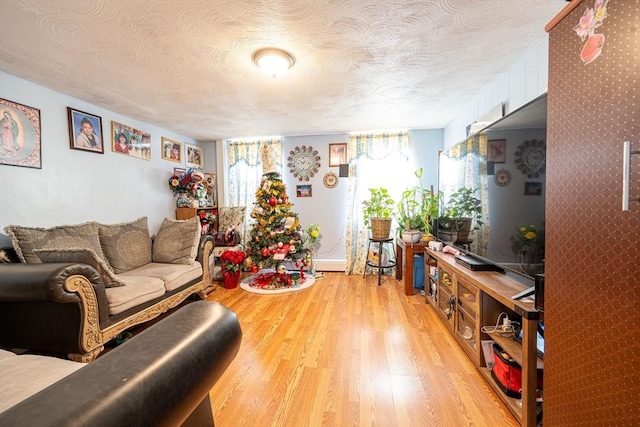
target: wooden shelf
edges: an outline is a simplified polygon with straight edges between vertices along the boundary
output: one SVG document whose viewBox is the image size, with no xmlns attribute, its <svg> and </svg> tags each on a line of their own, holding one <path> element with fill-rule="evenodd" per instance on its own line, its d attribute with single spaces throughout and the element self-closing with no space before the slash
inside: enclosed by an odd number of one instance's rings
<svg viewBox="0 0 640 427">
<path fill-rule="evenodd" d="M 538 370 L 543 368 L 544 363 L 537 355 L 537 324 L 540 314 L 535 309 L 533 302 L 514 300 L 511 297 L 525 290 L 527 286 L 514 280 L 499 272 L 483 271 L 474 271 L 457 264 L 453 255 L 426 249 L 426 256 L 436 261 L 438 269 L 438 294 L 437 311 L 462 348 L 485 378 L 496 394 L 524 427 L 532 427 L 537 425 L 538 406 L 536 400 L 537 378 Z M 522 400 L 507 397 L 496 383 L 486 365 L 480 344 L 481 340 L 490 338 L 498 344 L 522 366 Z M 487 334 L 481 331 L 481 326 L 495 323 L 503 311 L 512 319 L 517 319 L 521 323 L 523 334 L 522 343 L 517 342 L 510 336 L 502 336 L 498 333 Z M 444 311 L 449 307 L 447 300 L 452 295 L 455 299 L 453 318 L 447 320 Z M 474 330 L 473 343 L 463 338 L 468 326 Z"/>
<path fill-rule="evenodd" d="M 493 340 L 503 348 L 518 364 L 523 365 L 522 348 L 521 344 L 513 339 L 511 334 L 507 335 L 498 331 L 487 334 L 491 337 L 492 341 Z M 537 369 L 544 369 L 544 362 L 542 358 L 536 357 L 537 361 Z"/>
<path fill-rule="evenodd" d="M 498 386 L 492 376 L 490 370 L 485 367 L 480 367 L 479 370 L 482 375 L 490 386 L 495 392 L 498 396 L 505 404 L 508 409 L 522 425 L 523 417 L 521 404 L 519 404 L 519 399 L 512 398 L 506 395 Z"/>
</svg>

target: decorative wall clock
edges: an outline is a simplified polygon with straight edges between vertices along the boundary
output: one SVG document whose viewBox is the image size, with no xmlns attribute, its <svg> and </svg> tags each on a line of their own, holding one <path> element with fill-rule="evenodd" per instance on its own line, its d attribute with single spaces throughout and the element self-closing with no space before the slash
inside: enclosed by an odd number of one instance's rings
<svg viewBox="0 0 640 427">
<path fill-rule="evenodd" d="M 320 157 L 317 150 L 314 150 L 312 146 L 303 146 L 299 147 L 295 147 L 287 158 L 288 162 L 287 166 L 290 168 L 290 172 L 301 181 L 309 181 L 309 178 L 314 176 L 318 172 L 320 165 Z"/>
<path fill-rule="evenodd" d="M 515 162 L 518 168 L 526 175 L 530 178 L 539 178 L 541 174 L 545 171 L 546 164 L 545 151 L 545 141 L 532 139 L 534 140 L 528 141 L 528 140 L 518 147 L 518 149 L 515 154 Z"/>
<path fill-rule="evenodd" d="M 326 188 L 334 188 L 337 186 L 338 182 L 338 177 L 334 172 L 329 172 L 324 175 L 323 182 Z"/>
<path fill-rule="evenodd" d="M 511 174 L 508 170 L 504 169 L 500 169 L 495 173 L 494 178 L 494 182 L 499 186 L 505 186 L 509 184 L 511 180 Z"/>
</svg>

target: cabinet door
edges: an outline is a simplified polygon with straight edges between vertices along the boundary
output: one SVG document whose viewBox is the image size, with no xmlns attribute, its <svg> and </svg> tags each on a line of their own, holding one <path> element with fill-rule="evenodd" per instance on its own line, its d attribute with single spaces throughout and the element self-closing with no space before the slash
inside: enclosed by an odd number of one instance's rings
<svg viewBox="0 0 640 427">
<path fill-rule="evenodd" d="M 438 268 L 438 285 L 439 285 L 437 302 L 438 312 L 445 321 L 448 328 L 452 331 L 454 330 L 455 316 L 455 300 L 453 282 L 453 276 L 448 272 L 442 268 Z"/>
<path fill-rule="evenodd" d="M 480 333 L 478 324 L 479 300 L 479 291 L 476 287 L 466 283 L 458 277 L 456 281 L 456 337 L 466 351 L 471 353 L 475 362 L 479 351 L 479 341 L 478 337 Z"/>
<path fill-rule="evenodd" d="M 426 302 L 431 304 L 435 306 L 437 301 L 438 295 L 438 273 L 437 260 L 431 256 L 427 254 L 425 257 L 425 270 L 428 278 L 427 285 L 425 289 L 425 296 Z"/>
<path fill-rule="evenodd" d="M 638 31 L 638 0 L 613 0 L 598 2 L 584 0 L 575 6 L 549 33 L 548 133 L 547 160 L 545 262 L 545 322 L 556 327 L 546 336 L 544 410 L 545 423 L 557 425 L 583 421 L 597 425 L 621 425 L 639 417 L 638 388 L 640 373 L 637 363 L 637 338 L 640 333 L 638 318 L 638 293 L 640 289 L 640 205 L 633 201 L 630 211 L 622 211 L 622 166 L 624 141 L 632 141 L 632 150 L 640 150 L 640 77 L 640 35 Z M 591 34 L 577 35 L 576 28 L 585 14 L 597 4 L 607 10 L 596 13 L 600 21 Z M 631 196 L 640 196 L 640 156 L 633 154 L 631 161 Z M 603 348 L 611 348 L 604 363 Z M 568 325 L 579 325 L 581 333 Z M 599 40 L 603 43 L 594 47 L 591 43 Z M 567 375 L 578 371 L 583 375 Z M 577 400 L 566 396 L 581 396 Z"/>
</svg>

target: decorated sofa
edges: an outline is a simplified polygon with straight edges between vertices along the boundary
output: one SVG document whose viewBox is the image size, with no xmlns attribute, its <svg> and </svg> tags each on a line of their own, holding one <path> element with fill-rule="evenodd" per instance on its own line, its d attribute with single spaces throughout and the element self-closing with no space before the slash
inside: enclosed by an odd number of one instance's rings
<svg viewBox="0 0 640 427">
<path fill-rule="evenodd" d="M 213 386 L 235 357 L 240 347 L 242 332 L 236 314 L 219 303 L 196 301 L 188 304 L 135 336 L 123 344 L 102 354 L 90 365 L 38 354 L 16 354 L 0 349 L 0 426 L 23 426 L 214 426 L 209 394 Z"/>
<path fill-rule="evenodd" d="M 45 229 L 19 226 L 6 226 L 5 231 L 10 238 L 20 263 L 0 263 L 0 340 L 0 346 L 67 354 L 72 360 L 87 362 L 93 360 L 104 348 L 104 344 L 130 327 L 147 321 L 175 307 L 193 294 L 204 297 L 211 284 L 210 269 L 210 255 L 213 249 L 213 239 L 209 236 L 202 236 L 200 223 L 197 218 L 182 221 L 165 219 L 153 240 L 148 230 L 147 217 L 130 222 L 117 224 L 102 224 L 94 222 Z"/>
</svg>

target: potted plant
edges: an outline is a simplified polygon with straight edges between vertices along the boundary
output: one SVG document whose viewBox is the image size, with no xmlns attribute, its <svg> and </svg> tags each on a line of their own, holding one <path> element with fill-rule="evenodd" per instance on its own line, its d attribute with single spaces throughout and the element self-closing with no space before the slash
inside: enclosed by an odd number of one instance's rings
<svg viewBox="0 0 640 427">
<path fill-rule="evenodd" d="M 438 204 L 439 194 L 425 189 L 422 183 L 421 178 L 424 170 L 420 168 L 413 173 L 419 179 L 419 184 L 403 192 L 401 198 L 396 207 L 395 217 L 399 225 L 398 232 L 402 234 L 403 240 L 408 243 L 415 243 L 419 241 L 422 234 L 431 235 L 432 225 L 432 221 L 437 217 L 438 211 Z"/>
<path fill-rule="evenodd" d="M 370 196 L 369 200 L 363 201 L 363 210 L 365 225 L 372 230 L 372 239 L 388 239 L 391 226 L 392 217 L 394 209 L 394 201 L 386 188 L 381 187 L 379 188 L 369 188 Z"/>
<path fill-rule="evenodd" d="M 247 256 L 245 252 L 240 250 L 226 250 L 220 255 L 221 266 L 223 273 L 223 277 L 225 288 L 230 289 L 237 287 L 240 276 L 244 268 L 244 262 Z"/>
<path fill-rule="evenodd" d="M 468 235 L 471 230 L 476 230 L 482 223 L 481 219 L 482 215 L 481 200 L 476 195 L 477 189 L 473 189 L 466 187 L 461 187 L 453 193 L 442 207 L 439 219 L 440 235 L 451 233 L 450 240 L 451 242 L 468 240 Z"/>
</svg>

